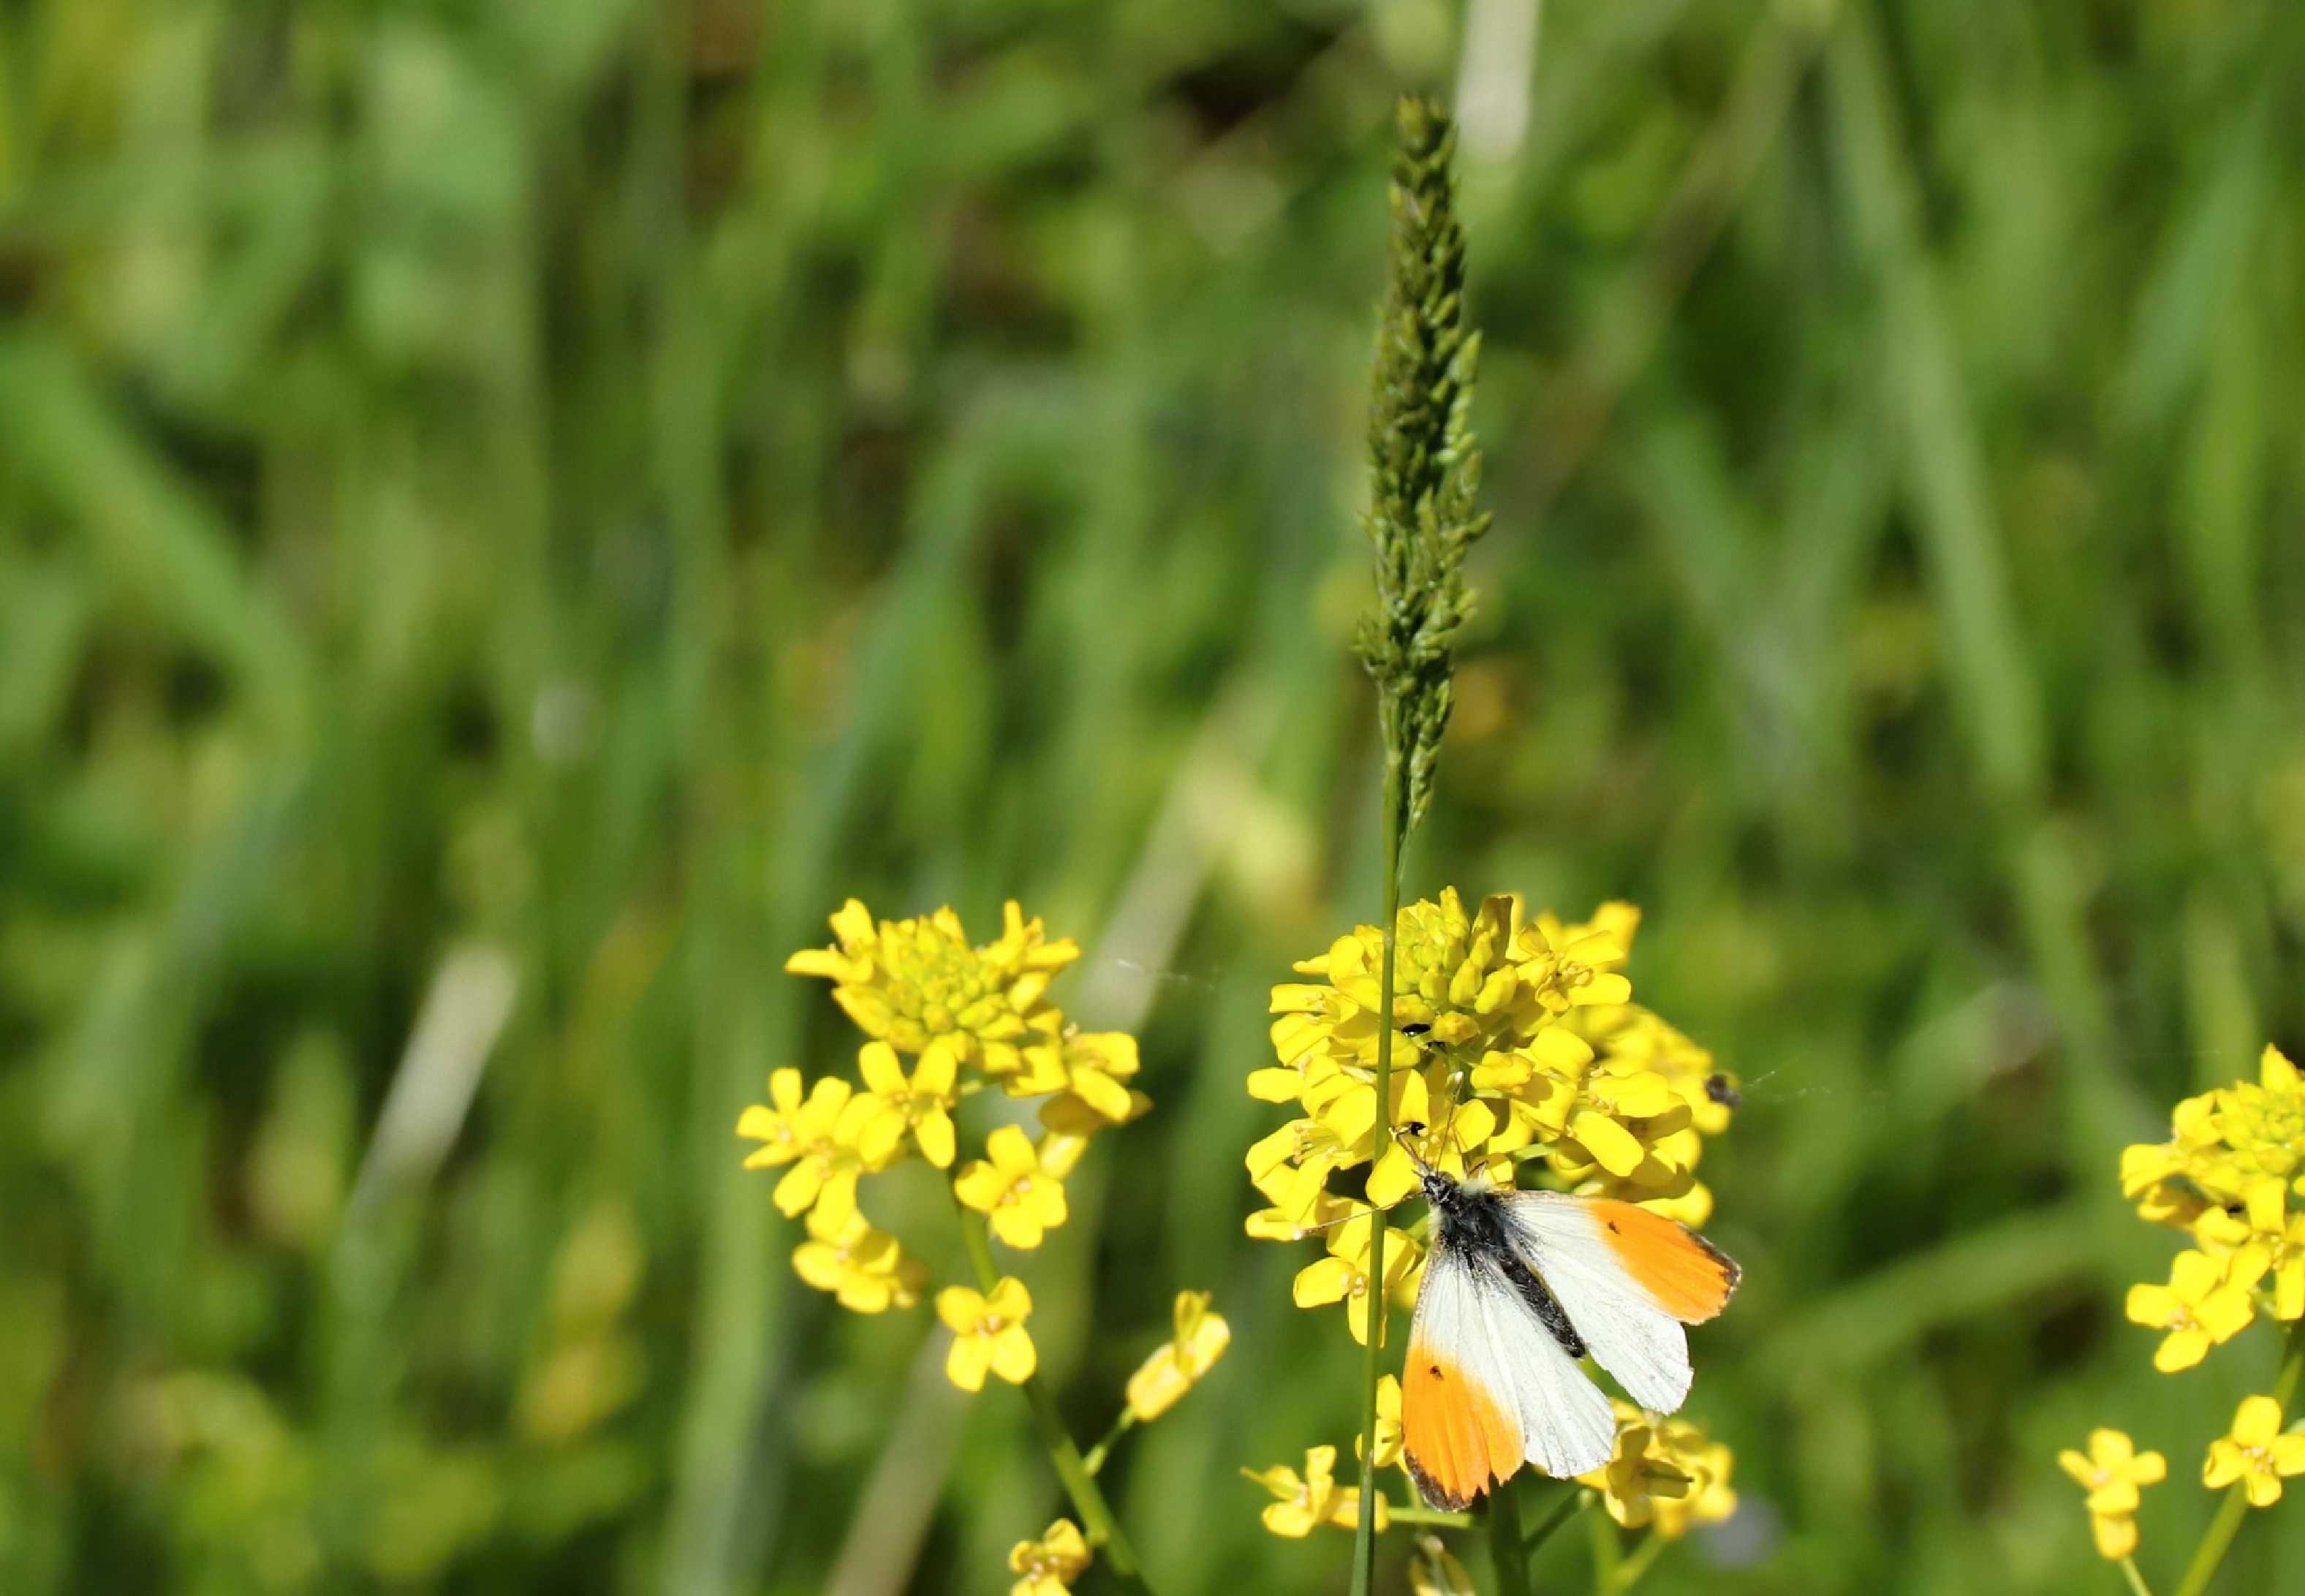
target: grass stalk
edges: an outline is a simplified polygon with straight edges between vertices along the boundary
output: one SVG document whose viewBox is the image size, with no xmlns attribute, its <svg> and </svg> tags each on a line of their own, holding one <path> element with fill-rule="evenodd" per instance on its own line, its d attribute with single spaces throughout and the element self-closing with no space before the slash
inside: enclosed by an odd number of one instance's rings
<svg viewBox="0 0 2305 1596">
<path fill-rule="evenodd" d="M 1455 127 L 1446 114 L 1430 102 L 1409 97 L 1399 101 L 1390 200 L 1392 218 L 1388 287 L 1373 369 L 1369 446 L 1372 497 L 1365 524 L 1374 556 L 1375 606 L 1364 617 L 1355 648 L 1374 683 L 1382 748 L 1383 900 L 1372 1159 L 1382 1159 L 1391 1142 L 1397 942 L 1403 844 L 1429 803 L 1442 736 L 1452 711 L 1455 639 L 1471 607 L 1462 572 L 1466 553 L 1490 523 L 1476 506 L 1480 456 L 1468 420 L 1479 339 L 1463 325 L 1465 238 L 1455 214 Z M 1373 1458 L 1387 1303 L 1384 1215 L 1372 1214 L 1361 1408 L 1361 1456 Z M 1372 1596 L 1374 1558 L 1374 1471 L 1365 1469 L 1353 1561 L 1352 1596 Z"/>
<path fill-rule="evenodd" d="M 1404 760 L 1389 752 L 1383 779 L 1384 868 L 1383 872 L 1382 949 L 1379 985 L 1382 1014 L 1391 1016 L 1394 997 L 1401 847 L 1408 827 Z M 1385 1286 L 1384 1255 L 1387 1226 L 1382 1210 L 1371 1215 L 1360 1415 L 1361 1456 L 1374 1458 L 1388 1295 Z M 1353 1596 L 1370 1596 L 1374 1581 L 1375 1471 L 1365 1466 L 1356 1532 L 1352 1580 Z M 1394 1034 L 1390 1020 L 1378 1029 L 1374 1148 L 1383 1150 L 1391 1136 L 1391 1082 Z"/>
</svg>

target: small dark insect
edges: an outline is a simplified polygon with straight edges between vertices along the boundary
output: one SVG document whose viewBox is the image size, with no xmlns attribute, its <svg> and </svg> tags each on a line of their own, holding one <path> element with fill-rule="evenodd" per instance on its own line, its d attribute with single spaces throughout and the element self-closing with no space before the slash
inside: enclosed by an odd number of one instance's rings
<svg viewBox="0 0 2305 1596">
<path fill-rule="evenodd" d="M 1429 1033 L 1432 1028 L 1427 1023 L 1413 1023 L 1400 1027 L 1401 1035 L 1414 1037 L 1420 1037 Z"/>
<path fill-rule="evenodd" d="M 1725 1074 L 1715 1073 L 1706 1080 L 1705 1088 L 1707 1097 L 1714 1103 L 1733 1109 L 1741 1107 L 1741 1096 Z"/>
</svg>

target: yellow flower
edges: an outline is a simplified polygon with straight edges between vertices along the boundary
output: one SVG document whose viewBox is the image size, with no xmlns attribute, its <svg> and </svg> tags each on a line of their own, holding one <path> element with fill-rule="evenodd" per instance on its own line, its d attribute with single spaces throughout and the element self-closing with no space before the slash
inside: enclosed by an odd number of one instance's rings
<svg viewBox="0 0 2305 1596">
<path fill-rule="evenodd" d="M 1635 1005 L 1612 1011 L 1616 1023 L 1604 1026 L 1583 1023 L 1584 1033 L 1613 1061 L 1650 1070 L 1663 1077 L 1691 1110 L 1693 1125 L 1704 1135 L 1716 1135 L 1727 1131 L 1738 1099 L 1735 1079 L 1718 1070 L 1712 1054 L 1658 1016 Z"/>
<path fill-rule="evenodd" d="M 2060 1466 L 2088 1493 L 2085 1505 L 2091 1516 L 2094 1540 L 2100 1556 L 2117 1561 L 2134 1553 L 2138 1539 L 2134 1518 L 2139 1501 L 2139 1487 L 2159 1482 L 2166 1474 L 2165 1458 L 2158 1451 L 2136 1452 L 2131 1439 L 2121 1430 L 2101 1428 L 2090 1432 L 2088 1455 L 2068 1448 L 2059 1454 Z"/>
<path fill-rule="evenodd" d="M 1381 1378 L 1378 1388 L 1374 1472 L 1399 1464 L 1402 1453 L 1401 1390 L 1398 1377 L 1387 1373 Z M 1362 1437 L 1356 1435 L 1355 1448 L 1357 1458 L 1362 1455 Z"/>
<path fill-rule="evenodd" d="M 737 1125 L 737 1134 L 764 1142 L 744 1159 L 745 1168 L 781 1166 L 799 1159 L 807 1149 L 799 1126 L 806 1105 L 801 1071 L 787 1066 L 772 1072 L 770 1082 L 770 1105 L 753 1105 L 743 1111 Z M 819 1085 L 830 1089 L 835 1083 L 829 1079 Z"/>
<path fill-rule="evenodd" d="M 1637 1064 L 1611 1057 L 1585 1070 L 1569 1102 L 1562 1128 L 1563 1145 L 1553 1153 L 1556 1166 L 1573 1179 L 1599 1172 L 1661 1189 L 1686 1172 L 1682 1167 L 1661 1156 L 1661 1143 L 1690 1125 L 1692 1112 L 1663 1075 Z"/>
<path fill-rule="evenodd" d="M 2254 1314 L 2249 1290 L 2267 1265 L 2262 1251 L 2247 1247 L 2223 1262 L 2191 1250 L 2177 1255 L 2167 1286 L 2142 1283 L 2130 1288 L 2125 1314 L 2133 1322 L 2169 1331 L 2155 1355 L 2155 1368 L 2167 1373 L 2198 1365 L 2212 1345 L 2221 1345 L 2247 1327 Z"/>
<path fill-rule="evenodd" d="M 2216 1259 L 2237 1261 L 2240 1268 L 2268 1269 L 2273 1277 L 2274 1317 L 2285 1321 L 2305 1316 L 2305 1212 L 2292 1213 L 2287 1207 L 2287 1185 L 2277 1177 L 2260 1176 L 2249 1180 L 2239 1210 L 2208 1205 L 2194 1217 L 2190 1228 L 2201 1250 Z"/>
<path fill-rule="evenodd" d="M 1369 1286 L 1367 1273 L 1371 1246 L 1371 1217 L 1364 1214 L 1328 1232 L 1330 1254 L 1300 1270 L 1294 1282 L 1293 1299 L 1298 1307 L 1308 1309 L 1340 1302 L 1346 1305 L 1348 1328 L 1356 1341 L 1366 1344 L 1365 1302 Z M 1383 1275 L 1389 1301 L 1397 1303 L 1414 1299 L 1414 1274 L 1421 1257 L 1420 1244 L 1408 1232 L 1387 1227 Z"/>
<path fill-rule="evenodd" d="M 1013 1278 L 1002 1278 L 989 1295 L 964 1286 L 946 1287 L 936 1299 L 939 1316 L 956 1334 L 947 1362 L 947 1375 L 957 1388 L 973 1392 L 982 1388 L 988 1370 L 1011 1384 L 1022 1384 L 1036 1369 L 1036 1351 L 1024 1323 L 1033 1311 L 1030 1295 L 1023 1283 Z"/>
<path fill-rule="evenodd" d="M 1043 1133 L 1037 1145 L 1043 1168 L 1060 1180 L 1068 1176 L 1096 1135 L 1112 1127 L 1115 1123 L 1072 1092 L 1063 1092 L 1042 1102 L 1038 1114 Z M 1140 1091 L 1131 1091 L 1128 1119 L 1139 1116 L 1152 1107 L 1151 1099 Z"/>
<path fill-rule="evenodd" d="M 1127 1407 L 1139 1422 L 1151 1421 L 1168 1410 L 1209 1371 L 1224 1354 L 1231 1337 L 1226 1320 L 1208 1309 L 1212 1295 L 1206 1292 L 1179 1291 L 1174 1305 L 1174 1339 L 1156 1349 L 1129 1379 L 1126 1389 Z"/>
<path fill-rule="evenodd" d="M 958 916 L 948 906 L 928 916 L 876 924 L 862 903 L 851 898 L 831 918 L 835 946 L 795 953 L 786 964 L 787 972 L 828 977 L 835 982 L 834 998 L 866 1034 L 906 1053 L 920 1054 L 939 1037 L 950 1041 L 959 1060 L 999 1076 L 1020 1067 L 1022 1043 L 1057 1032 L 1059 1019 L 1044 997 L 1052 976 L 1077 958 L 1079 950 L 1070 939 L 1047 940 L 1039 919 L 1026 921 L 1014 901 L 1005 904 L 1003 937 L 992 944 L 972 949 Z"/>
<path fill-rule="evenodd" d="M 1654 1516 L 1654 1499 L 1685 1498 L 1694 1481 L 1661 1447 L 1652 1447 L 1657 1433 L 1637 1410 L 1617 1403 L 1619 1428 L 1613 1456 L 1601 1467 L 1578 1477 L 1581 1482 L 1602 1493 L 1604 1507 L 1612 1519 L 1628 1527 L 1646 1527 Z"/>
<path fill-rule="evenodd" d="M 787 1067 L 774 1072 L 770 1084 L 772 1107 L 753 1105 L 744 1110 L 736 1127 L 737 1134 L 764 1142 L 745 1159 L 746 1168 L 792 1165 L 775 1189 L 773 1201 L 788 1218 L 817 1206 L 828 1210 L 828 1221 L 841 1222 L 855 1210 L 856 1180 L 860 1173 L 883 1165 L 864 1156 L 861 1142 L 865 1127 L 880 1116 L 881 1105 L 869 1093 L 856 1093 L 849 1082 L 837 1077 L 823 1077 L 802 1098 L 800 1072 Z"/>
<path fill-rule="evenodd" d="M 1615 1453 L 1604 1466 L 1580 1477 L 1581 1482 L 1601 1492 L 1605 1509 L 1618 1524 L 1633 1528 L 1647 1527 L 1665 1540 L 1680 1539 L 1694 1525 L 1725 1521 L 1735 1510 L 1737 1497 L 1730 1484 L 1734 1458 L 1726 1445 L 1710 1440 L 1702 1427 L 1681 1419 L 1654 1419 L 1626 1402 L 1612 1403 L 1618 1428 Z"/>
<path fill-rule="evenodd" d="M 1303 1476 L 1284 1465 L 1276 1465 L 1261 1473 L 1243 1469 L 1244 1476 L 1265 1487 L 1277 1499 L 1263 1508 L 1261 1519 L 1269 1532 L 1286 1538 L 1304 1538 L 1323 1523 L 1348 1530 L 1357 1528 L 1360 1494 L 1357 1488 L 1338 1486 L 1332 1474 L 1338 1449 L 1331 1445 L 1307 1450 Z M 1390 1526 L 1389 1504 L 1380 1491 L 1374 1505 L 1374 1525 L 1381 1532 Z"/>
<path fill-rule="evenodd" d="M 950 1041 L 940 1038 L 930 1043 L 908 1079 L 894 1048 L 883 1041 L 867 1042 L 859 1051 L 859 1072 L 881 1109 L 861 1134 L 862 1150 L 867 1159 L 893 1159 L 903 1137 L 909 1133 L 926 1160 L 940 1169 L 949 1167 L 955 1154 L 955 1132 L 950 1116 L 959 1057 Z"/>
<path fill-rule="evenodd" d="M 1434 1112 L 1429 1108 L 1408 1115 L 1408 1128 L 1377 1159 L 1365 1184 L 1365 1193 L 1374 1207 L 1391 1208 L 1419 1187 L 1418 1160 L 1463 1179 L 1469 1167 L 1485 1161 L 1485 1151 L 1497 1128 L 1497 1117 L 1488 1103 L 1476 1097 L 1439 1116 L 1441 1123 L 1429 1125 L 1423 1116 Z M 1509 1164 L 1497 1171 L 1510 1184 Z M 1415 1074 L 1410 1079 L 1425 1087 L 1430 1098 L 1429 1084 Z M 1369 1087 L 1365 1093 L 1373 1108 L 1374 1091 Z"/>
<path fill-rule="evenodd" d="M 1333 1125 L 1319 1118 L 1300 1118 L 1286 1124 L 1252 1145 L 1245 1160 L 1252 1183 L 1273 1200 L 1277 1207 L 1296 1224 L 1306 1224 L 1327 1195 L 1326 1182 L 1330 1172 L 1368 1159 L 1374 1122 L 1373 1108 L 1366 1128 L 1356 1137 L 1341 1136 Z"/>
<path fill-rule="evenodd" d="M 1418 1534 L 1409 1566 L 1410 1596 L 1479 1596 L 1478 1590 L 1464 1566 L 1449 1552 L 1444 1544 L 1435 1534 Z"/>
<path fill-rule="evenodd" d="M 1726 1521 L 1735 1513 L 1738 1498 L 1730 1482 L 1733 1471 L 1734 1457 L 1726 1444 L 1706 1440 L 1701 1430 L 1682 1421 L 1668 1419 L 1659 1431 L 1663 1443 L 1678 1460 L 1676 1465 L 1690 1477 L 1690 1487 L 1680 1498 L 1654 1499 L 1652 1504 L 1654 1532 L 1668 1540 L 1680 1539 L 1693 1526 Z"/>
<path fill-rule="evenodd" d="M 1520 974 L 1544 1009 L 1558 1015 L 1575 1006 L 1627 1004 L 1631 995 L 1630 982 L 1618 972 L 1628 957 L 1630 930 L 1637 922 L 1637 911 L 1631 911 L 1631 926 L 1612 911 L 1630 910 L 1630 905 L 1604 905 L 1593 923 L 1566 928 L 1548 913 L 1522 928 L 1513 939 L 1512 951 Z"/>
<path fill-rule="evenodd" d="M 1136 1039 L 1125 1033 L 1084 1033 L 1068 1026 L 1061 1036 L 1025 1047 L 1022 1068 L 1003 1079 L 1003 1090 L 1013 1097 L 1068 1092 L 1112 1125 L 1127 1121 L 1135 1112 L 1127 1079 L 1138 1073 L 1139 1062 Z"/>
<path fill-rule="evenodd" d="M 1093 1553 L 1079 1529 L 1068 1520 L 1060 1519 L 1050 1525 L 1041 1540 L 1020 1541 L 1011 1550 L 1008 1560 L 1009 1570 L 1020 1576 L 1011 1587 L 1011 1596 L 1061 1596 L 1089 1566 Z"/>
<path fill-rule="evenodd" d="M 973 1161 L 963 1167 L 954 1183 L 955 1192 L 965 1205 L 987 1214 L 992 1233 L 1011 1247 L 1028 1249 L 1039 1246 L 1046 1230 L 1062 1225 L 1068 1216 L 1062 1180 L 1045 1167 L 1037 1150 L 1021 1128 L 1005 1125 L 993 1131 L 987 1142 L 988 1159 Z"/>
<path fill-rule="evenodd" d="M 2305 1473 L 2305 1434 L 2283 1431 L 2281 1405 L 2270 1396 L 2252 1396 L 2241 1402 L 2230 1433 L 2212 1442 L 2204 1467 L 2203 1484 L 2215 1490 L 2241 1481 L 2250 1505 L 2262 1507 L 2279 1500 L 2283 1493 L 2282 1478 Z"/>
<path fill-rule="evenodd" d="M 904 1257 L 895 1237 L 872 1227 L 859 1210 L 853 1209 L 836 1219 L 821 1203 L 808 1216 L 807 1227 L 811 1239 L 796 1247 L 792 1261 L 795 1272 L 812 1287 L 835 1294 L 841 1306 L 861 1313 L 879 1313 L 890 1306 L 911 1307 L 917 1300 L 923 1272 L 917 1261 Z"/>
<path fill-rule="evenodd" d="M 1311 1193 L 1312 1208 L 1302 1218 L 1293 1216 L 1280 1200 L 1289 1195 L 1294 1171 L 1283 1167 L 1258 1184 L 1274 1201 L 1274 1205 L 1254 1212 L 1245 1220 L 1245 1233 L 1254 1238 L 1287 1242 L 1303 1240 L 1332 1227 L 1358 1210 L 1360 1206 L 1321 1190 Z"/>
</svg>

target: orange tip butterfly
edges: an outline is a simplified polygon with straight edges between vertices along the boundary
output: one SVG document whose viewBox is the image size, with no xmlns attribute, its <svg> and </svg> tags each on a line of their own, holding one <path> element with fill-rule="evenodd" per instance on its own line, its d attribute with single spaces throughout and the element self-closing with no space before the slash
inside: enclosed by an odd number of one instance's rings
<svg viewBox="0 0 2305 1596">
<path fill-rule="evenodd" d="M 1577 1362 L 1589 1354 L 1641 1407 L 1664 1414 L 1679 1408 L 1693 1380 L 1683 1326 L 1710 1320 L 1723 1309 L 1740 1277 L 1737 1264 L 1679 1222 L 1625 1201 L 1541 1191 L 1499 1191 L 1483 1176 L 1463 1182 L 1425 1167 L 1421 1180 L 1434 1223 L 1401 1379 L 1404 1458 L 1423 1495 L 1434 1506 L 1458 1510 L 1527 1464 L 1561 1479 L 1601 1468 L 1612 1456 L 1615 1429 L 1611 1403 Z"/>
</svg>

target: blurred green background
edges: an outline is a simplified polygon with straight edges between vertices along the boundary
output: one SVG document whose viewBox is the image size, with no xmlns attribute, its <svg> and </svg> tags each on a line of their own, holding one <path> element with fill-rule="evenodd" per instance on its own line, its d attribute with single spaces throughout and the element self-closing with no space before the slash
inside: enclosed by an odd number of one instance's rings
<svg viewBox="0 0 2305 1596">
<path fill-rule="evenodd" d="M 2140 1559 L 2165 1589 L 2210 1510 L 2200 1451 L 2275 1361 L 2261 1328 L 2182 1378 L 2156 1377 L 2118 1295 L 2173 1252 L 2113 1192 L 2118 1147 L 2159 1135 L 2178 1094 L 2247 1073 L 2264 1039 L 2305 1045 L 2305 9 L 2276 0 L 1118 0 L 0 1 L 0 1589 L 14 1592 L 983 1592 L 1060 1503 L 1016 1399 L 951 1392 L 927 1310 L 859 1320 L 793 1278 L 786 1223 L 730 1129 L 775 1065 L 851 1068 L 855 1040 L 819 984 L 778 973 L 846 894 L 895 916 L 951 903 L 987 938 L 1010 894 L 1089 950 L 1054 996 L 1087 1024 L 1138 1030 L 1156 1111 L 1090 1155 L 1069 1224 L 1028 1265 L 1044 1357 L 1077 1432 L 1098 1433 L 1180 1286 L 1213 1287 L 1237 1336 L 1210 1385 L 1127 1444 L 1108 1477 L 1168 1592 L 1340 1590 L 1349 1538 L 1274 1541 L 1237 1470 L 1348 1439 L 1355 1348 L 1287 1298 L 1299 1251 L 1246 1243 L 1244 1149 L 1279 1118 L 1240 1084 L 1265 1055 L 1264 988 L 1375 904 L 1372 708 L 1346 643 L 1368 587 L 1355 516 L 1393 95 L 1427 87 L 1459 105 L 1493 533 L 1438 803 L 1409 857 L 1410 891 L 1517 889 L 1575 916 L 1611 896 L 1645 905 L 1635 988 L 1748 1081 L 1748 1108 L 1705 1165 L 1746 1291 L 1698 1345 L 1692 1412 L 1734 1445 L 1748 1516 L 1668 1556 L 1643 1588 L 1669 1592 L 2112 1591 L 2054 1450 L 2109 1422 L 2171 1454 Z M 2305 1556 L 2286 1507 L 2250 1524 L 2221 1589 L 2270 1592 Z M 873 1215 L 950 1274 L 941 1194 L 893 1176 Z M 1565 1537 L 1546 1588 L 1583 1588 Z"/>
</svg>

